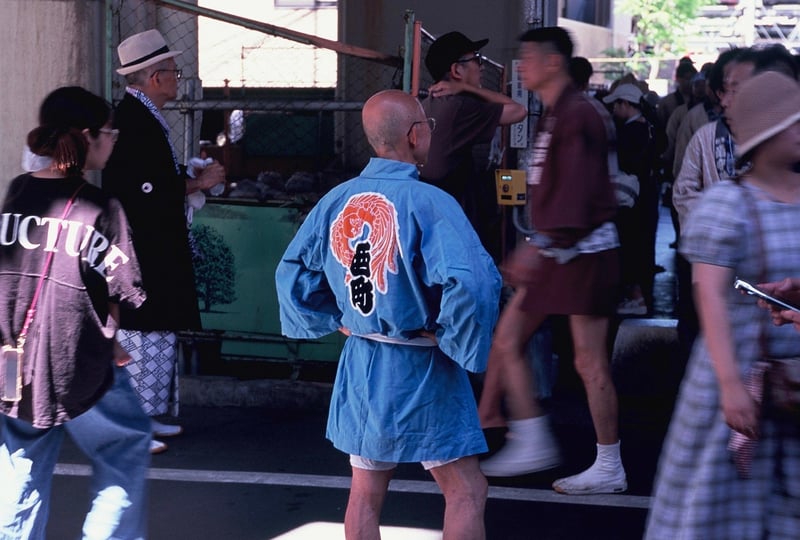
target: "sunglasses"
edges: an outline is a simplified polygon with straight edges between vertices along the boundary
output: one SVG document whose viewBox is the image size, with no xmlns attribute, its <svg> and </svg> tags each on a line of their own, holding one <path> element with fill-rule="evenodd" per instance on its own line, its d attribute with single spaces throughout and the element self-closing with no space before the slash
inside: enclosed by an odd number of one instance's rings
<svg viewBox="0 0 800 540">
<path fill-rule="evenodd" d="M 483 62 L 483 58 L 480 54 L 480 53 L 476 51 L 471 57 L 457 60 L 455 63 L 467 63 L 472 61 L 476 61 L 479 66 L 481 66 Z"/>
</svg>

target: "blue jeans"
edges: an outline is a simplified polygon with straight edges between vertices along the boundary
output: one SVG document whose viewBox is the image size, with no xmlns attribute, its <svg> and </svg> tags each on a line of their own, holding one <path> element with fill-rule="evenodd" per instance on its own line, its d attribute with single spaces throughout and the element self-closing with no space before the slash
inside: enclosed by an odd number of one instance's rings
<svg viewBox="0 0 800 540">
<path fill-rule="evenodd" d="M 61 425 L 48 429 L 37 429 L 27 422 L 0 415 L 0 524 L 0 540 L 44 540 L 48 514 L 52 478 L 65 430 L 90 460 L 93 470 L 91 489 L 92 504 L 84 522 L 82 539 L 103 539 L 136 540 L 145 538 L 147 522 L 146 476 L 150 461 L 150 419 L 143 411 L 130 382 L 125 368 L 115 368 L 114 384 L 96 405 L 83 414 Z"/>
</svg>

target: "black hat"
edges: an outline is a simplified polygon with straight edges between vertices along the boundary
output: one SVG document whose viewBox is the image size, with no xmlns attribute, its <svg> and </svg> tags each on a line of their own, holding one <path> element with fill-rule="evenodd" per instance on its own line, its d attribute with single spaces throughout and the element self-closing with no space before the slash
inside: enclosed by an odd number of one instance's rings
<svg viewBox="0 0 800 540">
<path fill-rule="evenodd" d="M 446 73 L 450 70 L 450 66 L 466 53 L 478 51 L 486 45 L 490 40 L 484 39 L 477 41 L 472 41 L 463 34 L 459 32 L 451 32 L 441 36 L 432 43 L 425 58 L 425 63 L 428 70 L 435 81 L 441 80 Z"/>
</svg>

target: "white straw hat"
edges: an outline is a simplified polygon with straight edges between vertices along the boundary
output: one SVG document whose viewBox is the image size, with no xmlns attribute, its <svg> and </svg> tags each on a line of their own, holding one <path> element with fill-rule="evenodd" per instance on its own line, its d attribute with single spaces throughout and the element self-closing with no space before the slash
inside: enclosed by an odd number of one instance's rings
<svg viewBox="0 0 800 540">
<path fill-rule="evenodd" d="M 120 43 L 117 50 L 121 66 L 117 71 L 120 75 L 126 75 L 155 64 L 165 59 L 170 58 L 182 53 L 182 51 L 170 51 L 164 38 L 158 30 L 152 29 L 131 36 Z"/>
<path fill-rule="evenodd" d="M 800 86 L 797 81 L 781 73 L 769 71 L 755 76 L 743 82 L 734 97 L 726 113 L 736 144 L 735 153 L 739 158 L 771 137 L 779 133 L 800 120 Z"/>
</svg>

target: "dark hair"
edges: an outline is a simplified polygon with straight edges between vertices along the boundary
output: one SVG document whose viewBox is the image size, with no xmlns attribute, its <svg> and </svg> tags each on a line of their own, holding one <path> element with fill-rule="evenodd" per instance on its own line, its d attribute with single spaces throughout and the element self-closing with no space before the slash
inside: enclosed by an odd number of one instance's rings
<svg viewBox="0 0 800 540">
<path fill-rule="evenodd" d="M 798 69 L 794 57 L 783 45 L 775 43 L 762 48 L 754 49 L 755 57 L 755 67 L 753 75 L 768 71 L 775 71 L 783 74 L 796 80 L 798 75 Z"/>
<path fill-rule="evenodd" d="M 593 68 L 589 60 L 584 57 L 578 56 L 571 58 L 569 64 L 569 72 L 573 81 L 578 88 L 583 89 L 587 87 L 592 74 L 593 74 Z"/>
<path fill-rule="evenodd" d="M 743 53 L 747 49 L 739 48 L 732 48 L 719 54 L 710 71 L 708 76 L 707 83 L 709 88 L 716 93 L 723 91 L 724 83 L 724 69 L 726 65 L 732 61 L 737 60 Z"/>
<path fill-rule="evenodd" d="M 693 64 L 685 62 L 680 62 L 677 67 L 675 73 L 676 79 L 684 79 L 692 76 L 696 74 L 697 70 Z"/>
<path fill-rule="evenodd" d="M 568 60 L 572 57 L 573 49 L 573 43 L 568 32 L 563 27 L 542 27 L 528 30 L 519 37 L 519 40 L 523 42 L 546 43 L 551 45 L 558 53 Z"/>
<path fill-rule="evenodd" d="M 30 131 L 27 138 L 27 144 L 34 154 L 53 158 L 53 167 L 67 176 L 81 175 L 86 161 L 88 150 L 88 142 L 82 132 L 86 128 L 93 136 L 97 136 L 100 128 L 109 122 L 111 115 L 111 107 L 105 100 L 81 87 L 71 86 L 56 89 L 45 98 L 39 109 L 39 126 Z"/>
</svg>

